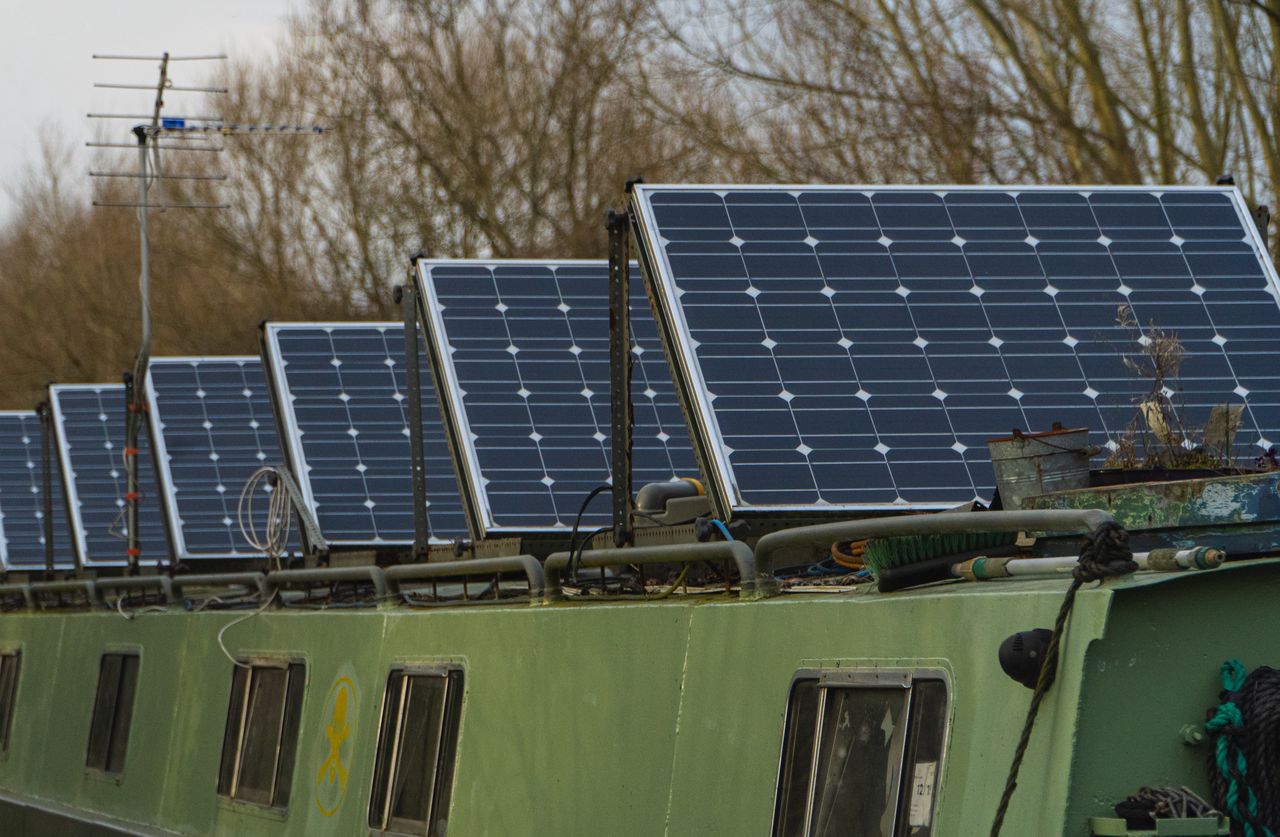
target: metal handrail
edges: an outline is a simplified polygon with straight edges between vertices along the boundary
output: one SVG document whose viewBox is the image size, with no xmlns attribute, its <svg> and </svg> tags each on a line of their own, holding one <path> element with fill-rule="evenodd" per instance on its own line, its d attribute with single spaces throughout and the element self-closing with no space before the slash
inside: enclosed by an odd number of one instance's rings
<svg viewBox="0 0 1280 837">
<path fill-rule="evenodd" d="M 0 585 L 0 598 L 16 594 L 21 595 L 25 602 L 27 608 L 34 608 L 34 600 L 30 589 L 30 585 L 25 583 L 10 584 Z"/>
<path fill-rule="evenodd" d="M 263 596 L 269 596 L 282 588 L 298 584 L 318 584 L 348 581 L 367 581 L 373 584 L 377 598 L 385 598 L 388 594 L 388 586 L 384 571 L 376 566 L 359 566 L 282 570 L 272 571 L 266 575 L 262 590 Z"/>
<path fill-rule="evenodd" d="M 776 589 L 776 582 L 770 572 L 765 572 L 759 567 L 752 549 L 741 541 L 714 541 L 716 542 L 641 547 L 596 549 L 581 552 L 577 562 L 578 568 L 595 568 L 628 564 L 650 565 L 668 563 L 691 564 L 701 561 L 731 559 L 737 565 L 743 597 L 760 597 L 772 594 Z M 573 552 L 556 552 L 547 557 L 544 564 L 547 581 L 547 597 L 548 601 L 563 598 L 561 587 L 563 570 L 571 563 Z"/>
<path fill-rule="evenodd" d="M 96 586 L 101 596 L 110 590 L 144 590 L 155 589 L 160 591 L 166 603 L 171 603 L 173 600 L 171 579 L 167 576 L 128 576 L 124 577 L 97 578 Z"/>
<path fill-rule="evenodd" d="M 106 605 L 95 581 L 90 579 L 47 582 L 38 582 L 27 585 L 30 592 L 33 605 L 40 594 L 80 593 L 84 594 L 90 605 Z"/>
<path fill-rule="evenodd" d="M 180 575 L 173 577 L 171 581 L 172 601 L 177 602 L 182 601 L 184 588 L 199 586 L 216 587 L 230 587 L 241 586 L 251 588 L 262 598 L 267 597 L 264 573 L 259 572 L 241 572 L 237 573 L 225 573 Z"/>
<path fill-rule="evenodd" d="M 531 555 L 512 556 L 464 560 L 460 561 L 403 564 L 387 568 L 383 573 L 389 593 L 394 596 L 400 594 L 402 582 L 455 577 L 492 575 L 497 573 L 522 571 L 527 579 L 530 599 L 536 604 L 542 598 L 546 589 L 546 581 L 542 565 Z"/>
<path fill-rule="evenodd" d="M 772 578 L 774 557 L 782 549 L 800 546 L 825 546 L 842 541 L 861 540 L 870 538 L 933 534 L 1034 531 L 1088 533 L 1106 523 L 1115 523 L 1113 516 L 1107 512 L 1095 509 L 1055 509 L 982 512 L 947 512 L 934 514 L 857 519 L 792 528 L 766 534 L 756 543 L 755 558 L 761 573 Z"/>
</svg>

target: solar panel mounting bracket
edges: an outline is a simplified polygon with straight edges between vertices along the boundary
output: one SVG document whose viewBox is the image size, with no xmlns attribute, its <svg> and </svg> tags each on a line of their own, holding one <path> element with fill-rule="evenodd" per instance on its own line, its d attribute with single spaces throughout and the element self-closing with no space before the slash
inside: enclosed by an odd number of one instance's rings
<svg viewBox="0 0 1280 837">
<path fill-rule="evenodd" d="M 609 210 L 606 219 L 609 259 L 610 393 L 612 503 L 612 527 L 614 544 L 620 546 L 633 543 L 631 526 L 632 446 L 630 283 L 628 246 L 630 222 L 627 211 Z"/>
<path fill-rule="evenodd" d="M 414 539 L 412 561 L 427 560 L 430 548 L 430 527 L 427 512 L 427 499 L 425 465 L 425 444 L 422 421 L 419 315 L 412 263 L 405 283 L 395 289 L 394 298 L 401 306 L 404 326 L 406 385 L 408 393 L 411 469 L 413 493 Z"/>
<path fill-rule="evenodd" d="M 54 442 L 53 438 L 52 417 L 48 401 L 41 401 L 36 406 L 35 410 L 40 422 L 41 440 L 42 502 L 43 512 L 42 527 L 45 541 L 44 552 L 46 577 L 52 579 L 55 571 L 55 551 L 53 518 L 52 455 Z"/>
</svg>

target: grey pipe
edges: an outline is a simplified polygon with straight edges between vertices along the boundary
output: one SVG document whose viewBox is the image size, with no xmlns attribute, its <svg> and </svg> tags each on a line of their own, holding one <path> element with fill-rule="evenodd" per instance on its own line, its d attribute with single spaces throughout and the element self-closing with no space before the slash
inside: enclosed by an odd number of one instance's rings
<svg viewBox="0 0 1280 837">
<path fill-rule="evenodd" d="M 536 603 L 542 599 L 546 587 L 544 570 L 537 559 L 530 555 L 511 556 L 446 562 L 402 564 L 386 569 L 384 575 L 390 595 L 400 594 L 401 582 L 454 577 L 491 575 L 503 572 L 523 572 L 528 582 L 530 600 Z"/>
<path fill-rule="evenodd" d="M 347 581 L 368 581 L 372 583 L 378 598 L 385 598 L 388 594 L 388 586 L 384 572 L 381 568 L 374 566 L 353 566 L 347 567 L 282 570 L 273 571 L 267 574 L 262 591 L 263 595 L 268 596 L 282 588 L 297 584 L 320 584 Z"/>
<path fill-rule="evenodd" d="M 800 546 L 827 546 L 833 543 L 879 537 L 957 533 L 1036 531 L 1087 533 L 1106 523 L 1116 523 L 1108 512 L 1095 509 L 1053 509 L 986 512 L 948 512 L 925 515 L 882 517 L 851 520 L 792 528 L 766 534 L 759 539 L 754 550 L 760 573 L 772 577 L 774 556 L 782 549 Z"/>
<path fill-rule="evenodd" d="M 744 597 L 760 597 L 769 595 L 775 591 L 776 585 L 771 573 L 762 572 L 758 567 L 754 552 L 743 541 L 717 541 L 706 543 L 588 550 L 581 553 L 578 564 L 579 568 L 595 568 L 628 564 L 644 565 L 670 563 L 692 564 L 699 561 L 731 559 L 735 562 L 740 576 L 740 584 Z M 556 552 L 547 557 L 544 563 L 547 580 L 547 600 L 561 598 L 562 573 L 573 557 L 571 552 Z"/>
</svg>

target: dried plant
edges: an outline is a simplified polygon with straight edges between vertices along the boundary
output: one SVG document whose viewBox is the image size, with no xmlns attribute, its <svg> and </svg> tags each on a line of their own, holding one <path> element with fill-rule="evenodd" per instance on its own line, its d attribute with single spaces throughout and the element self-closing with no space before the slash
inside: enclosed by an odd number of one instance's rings
<svg viewBox="0 0 1280 837">
<path fill-rule="evenodd" d="M 1179 378 L 1185 350 L 1176 333 L 1163 330 L 1152 321 L 1143 329 L 1130 305 L 1118 306 L 1116 323 L 1132 337 L 1139 350 L 1122 356 L 1122 363 L 1133 374 L 1148 383 L 1147 391 L 1136 400 L 1135 416 L 1118 437 L 1112 439 L 1113 449 L 1103 466 L 1109 468 L 1217 469 L 1231 467 L 1231 442 L 1239 422 L 1240 408 L 1227 405 L 1215 409 L 1206 423 L 1198 425 L 1188 421 L 1185 406 L 1181 403 Z"/>
</svg>

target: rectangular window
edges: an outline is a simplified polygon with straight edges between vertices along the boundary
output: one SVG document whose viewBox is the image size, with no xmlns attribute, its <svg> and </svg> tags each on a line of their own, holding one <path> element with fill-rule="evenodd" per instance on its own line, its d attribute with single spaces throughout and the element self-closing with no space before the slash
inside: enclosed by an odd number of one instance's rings
<svg viewBox="0 0 1280 837">
<path fill-rule="evenodd" d="M 947 721 L 947 688 L 941 679 L 895 672 L 842 671 L 798 677 L 793 685 L 787 711 L 773 827 L 773 837 L 932 837 L 934 813 Z"/>
<path fill-rule="evenodd" d="M 135 653 L 109 653 L 102 656 L 90 730 L 86 763 L 86 767 L 112 774 L 123 773 L 139 668 L 139 656 Z"/>
<path fill-rule="evenodd" d="M 305 665 L 299 662 L 254 661 L 235 665 L 219 775 L 218 793 L 224 796 L 265 806 L 282 808 L 288 805 L 296 750 L 305 681 Z"/>
<path fill-rule="evenodd" d="M 389 678 L 383 703 L 368 824 L 374 829 L 406 834 L 445 835 L 449 811 L 461 708 L 463 673 L 459 670 L 417 671 L 393 670 Z"/>
<path fill-rule="evenodd" d="M 21 651 L 0 652 L 0 756 L 8 753 L 11 729 L 14 715 L 21 658 Z"/>
</svg>

